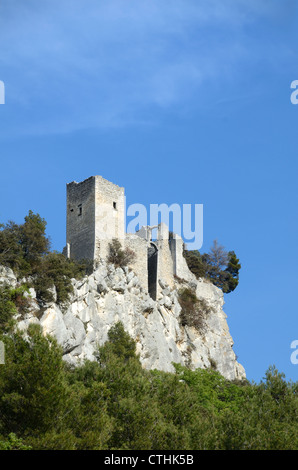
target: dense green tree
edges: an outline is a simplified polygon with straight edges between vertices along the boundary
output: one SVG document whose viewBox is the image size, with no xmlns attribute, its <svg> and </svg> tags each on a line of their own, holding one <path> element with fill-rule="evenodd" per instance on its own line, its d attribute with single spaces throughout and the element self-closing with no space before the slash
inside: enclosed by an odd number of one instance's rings
<svg viewBox="0 0 298 470">
<path fill-rule="evenodd" d="M 259 385 L 260 386 L 252 386 L 249 390 L 249 395 L 237 413 L 230 410 L 225 410 L 221 415 L 218 427 L 218 436 L 216 448 L 227 450 L 298 450 L 297 423 L 297 396 L 292 395 L 288 400 L 284 398 L 277 403 L 271 395 L 269 390 Z"/>
<path fill-rule="evenodd" d="M 5 225 L 1 224 L 0 237 L 0 263 L 10 267 L 20 276 L 28 275 L 37 270 L 44 255 L 49 252 L 50 246 L 50 242 L 46 235 L 46 221 L 41 218 L 39 214 L 35 214 L 30 210 L 22 225 L 18 225 L 11 221 Z"/>
<path fill-rule="evenodd" d="M 62 412 L 65 411 L 67 395 L 64 380 L 64 368 L 61 350 L 54 339 L 44 337 L 37 325 L 31 325 L 28 330 L 28 339 L 24 338 L 21 333 L 17 332 L 9 336 L 2 336 L 1 340 L 5 343 L 5 364 L 0 366 L 0 434 L 6 435 L 11 432 L 19 435 L 30 432 L 45 432 L 52 427 L 54 423 L 58 423 Z"/>
<path fill-rule="evenodd" d="M 202 278 L 206 277 L 206 265 L 202 257 L 202 256 L 198 250 L 193 250 L 191 251 L 185 250 L 184 249 L 183 254 L 186 260 L 188 266 L 190 270 L 194 273 L 197 278 Z"/>
<path fill-rule="evenodd" d="M 215 240 L 209 252 L 209 253 L 203 255 L 202 257 L 205 263 L 206 269 L 206 277 L 215 285 L 225 291 L 227 283 L 228 275 L 226 271 L 227 266 L 229 261 L 229 257 L 227 252 L 222 245 L 218 244 L 217 240 Z"/>
<path fill-rule="evenodd" d="M 35 214 L 30 210 L 28 215 L 25 218 L 25 222 L 20 228 L 20 241 L 22 248 L 25 261 L 27 261 L 33 270 L 38 268 L 42 259 L 45 254 L 49 253 L 50 247 L 50 240 L 46 236 L 46 223 L 45 219 L 41 218 L 39 214 Z"/>
<path fill-rule="evenodd" d="M 108 406 L 110 393 L 107 384 L 94 380 L 88 385 L 77 380 L 68 386 L 68 396 L 69 406 L 61 419 L 61 424 L 59 428 L 59 434 L 55 431 L 45 436 L 45 440 L 42 444 L 43 448 L 49 448 L 49 439 L 51 440 L 51 449 L 59 448 L 64 449 L 87 450 L 100 450 L 108 448 L 108 444 L 113 428 L 113 422 L 108 413 Z M 41 448 L 41 442 L 39 437 L 37 445 Z M 67 437 L 61 438 L 65 432 Z"/>
<path fill-rule="evenodd" d="M 37 299 L 42 302 L 46 302 L 53 301 L 52 287 L 56 287 L 58 304 L 66 302 L 73 291 L 71 280 L 73 278 L 81 278 L 84 274 L 89 273 L 93 270 L 93 263 L 83 260 L 79 262 L 74 260 L 67 259 L 60 253 L 54 251 L 50 253 L 50 241 L 46 234 L 46 221 L 37 214 L 36 215 L 30 210 L 23 224 L 18 225 L 11 221 L 5 225 L 0 224 L 0 265 L 8 266 L 13 270 L 19 279 L 25 277 L 30 278 L 31 285 L 34 287 L 37 293 Z"/>
<path fill-rule="evenodd" d="M 241 268 L 241 264 L 234 251 L 230 251 L 228 254 L 229 259 L 227 267 L 225 270 L 226 276 L 226 282 L 223 290 L 225 293 L 229 293 L 233 291 L 238 286 L 239 280 L 239 272 Z"/>
<path fill-rule="evenodd" d="M 136 343 L 125 330 L 122 322 L 118 321 L 115 325 L 111 327 L 108 333 L 108 340 L 103 347 L 99 348 L 98 360 L 102 364 L 109 360 L 110 356 L 113 355 L 118 359 L 125 362 L 130 359 L 138 360 L 136 353 Z"/>
<path fill-rule="evenodd" d="M 12 289 L 7 285 L 0 285 L 0 332 L 6 332 L 12 329 L 14 324 L 13 320 L 13 316 L 17 313 L 17 309 L 13 300 Z"/>
<path fill-rule="evenodd" d="M 150 385 L 147 379 L 146 373 L 143 369 L 136 353 L 136 344 L 126 332 L 122 324 L 118 322 L 110 330 L 108 334 L 108 340 L 99 350 L 98 358 L 100 369 L 98 379 L 108 385 L 110 394 L 110 399 L 108 405 L 109 414 L 113 420 L 114 424 L 113 431 L 109 443 L 110 448 L 127 449 L 142 449 L 151 448 L 152 442 L 151 435 L 158 431 L 155 430 L 156 423 L 160 421 L 159 412 L 150 393 Z"/>
<path fill-rule="evenodd" d="M 203 410 L 197 399 L 195 392 L 190 388 L 186 382 L 182 380 L 178 374 L 168 373 L 155 370 L 151 372 L 153 378 L 152 385 L 152 390 L 158 403 L 158 407 L 166 424 L 167 433 L 156 444 L 158 449 L 199 449 L 203 449 L 208 448 L 212 439 L 212 433 L 211 416 L 207 410 Z"/>
<path fill-rule="evenodd" d="M 5 332 L 13 331 L 12 330 L 15 324 L 14 316 L 17 314 L 22 315 L 27 312 L 28 304 L 28 293 L 29 291 L 27 285 L 21 285 L 17 287 L 13 288 L 9 285 L 0 283 L 0 331 Z"/>
<path fill-rule="evenodd" d="M 232 382 L 227 380 L 217 371 L 210 369 L 197 369 L 194 371 L 175 363 L 176 373 L 180 380 L 182 380 L 195 392 L 197 401 L 206 409 L 217 415 L 219 415 L 222 410 L 229 409 L 235 412 L 239 411 L 247 397 L 247 390 L 248 382 L 244 381 L 238 384 Z"/>
<path fill-rule="evenodd" d="M 176 363 L 174 373 L 144 370 L 136 353 L 136 346 L 121 324 L 117 323 L 110 331 L 107 342 L 100 347 L 97 361 L 88 361 L 77 367 L 68 366 L 62 359 L 62 351 L 53 338 L 42 336 L 38 328 L 32 326 L 26 339 L 19 333 L 1 335 L 6 347 L 6 364 L 0 366 L 0 449 L 60 449 L 87 450 L 91 449 L 158 450 L 176 450 L 217 449 L 221 450 L 284 449 L 298 449 L 297 430 L 298 405 L 297 400 L 298 384 L 286 381 L 284 376 L 274 367 L 269 368 L 263 381 L 259 384 L 251 384 L 247 381 L 231 383 L 214 370 L 191 370 Z"/>
<path fill-rule="evenodd" d="M 33 285 L 37 293 L 37 298 L 42 301 L 48 302 L 53 300 L 53 295 L 50 289 L 55 286 L 57 294 L 57 302 L 61 304 L 67 301 L 70 295 L 73 291 L 73 288 L 71 280 L 73 278 L 79 279 L 84 276 L 90 267 L 88 262 L 82 261 L 77 261 L 65 258 L 63 254 L 57 252 L 53 252 L 46 255 L 42 258 L 39 270 L 32 278 Z"/>
<path fill-rule="evenodd" d="M 29 446 L 23 443 L 23 440 L 18 438 L 14 433 L 10 433 L 6 438 L 0 436 L 0 451 L 5 450 L 31 450 L 31 446 Z"/>
<path fill-rule="evenodd" d="M 241 264 L 234 251 L 227 252 L 224 247 L 215 240 L 209 252 L 209 253 L 200 254 L 198 250 L 190 251 L 184 251 L 184 256 L 190 270 L 195 274 L 197 278 L 203 277 L 211 281 L 215 285 L 223 290 L 224 293 L 229 293 L 236 289 L 239 282 L 239 272 L 241 268 Z"/>
<path fill-rule="evenodd" d="M 11 221 L 5 225 L 0 223 L 0 265 L 4 265 L 9 267 L 17 273 L 21 271 L 25 271 L 29 268 L 28 264 L 24 261 L 23 251 L 21 243 L 21 233 L 20 226 Z"/>
</svg>

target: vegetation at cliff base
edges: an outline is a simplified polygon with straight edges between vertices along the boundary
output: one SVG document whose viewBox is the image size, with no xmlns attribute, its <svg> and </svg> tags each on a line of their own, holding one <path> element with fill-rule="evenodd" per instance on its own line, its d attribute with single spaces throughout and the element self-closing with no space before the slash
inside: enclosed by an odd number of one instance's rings
<svg viewBox="0 0 298 470">
<path fill-rule="evenodd" d="M 217 450 L 298 449 L 297 415 L 298 411 L 298 384 L 289 382 L 273 367 L 269 368 L 263 381 L 258 384 L 230 382 L 221 376 L 218 371 L 200 369 L 193 371 L 175 364 L 175 373 L 144 370 L 136 353 L 136 345 L 121 323 L 117 323 L 110 329 L 107 342 L 99 348 L 97 357 L 93 362 L 87 361 L 74 369 L 63 360 L 62 351 L 55 339 L 43 336 L 37 325 L 31 325 L 26 339 L 21 333 L 1 334 L 0 339 L 5 343 L 6 363 L 0 366 L 0 449 L 81 450 L 180 450 L 213 449 Z"/>
<path fill-rule="evenodd" d="M 284 375 L 273 366 L 269 367 L 263 380 L 259 384 L 226 380 L 215 368 L 193 370 L 174 363 L 173 373 L 144 369 L 137 354 L 136 342 L 128 335 L 122 323 L 117 323 L 109 330 L 107 342 L 99 348 L 93 362 L 87 360 L 73 368 L 63 359 L 63 351 L 54 338 L 43 335 L 39 326 L 31 324 L 25 334 L 18 330 L 14 315 L 23 316 L 29 307 L 30 287 L 34 287 L 40 304 L 52 301 L 54 292 L 60 305 L 68 300 L 72 292 L 71 278 L 80 278 L 94 267 L 87 263 L 68 260 L 60 253 L 50 251 L 50 241 L 46 236 L 46 221 L 31 211 L 20 226 L 12 222 L 0 226 L 0 265 L 12 268 L 18 279 L 18 286 L 0 285 L 0 338 L 5 350 L 5 364 L 0 364 L 0 450 L 214 450 L 298 450 L 298 383 L 286 382 Z M 196 276 L 207 278 L 225 292 L 231 292 L 238 284 L 240 264 L 234 252 L 227 252 L 216 242 L 209 253 L 202 255 L 196 251 L 184 253 L 189 267 Z M 178 293 L 181 308 L 180 323 L 203 330 L 209 306 L 198 298 L 191 289 L 185 288 Z M 118 266 L 124 266 L 135 256 L 133 252 L 123 250 L 120 244 L 114 241 L 110 245 L 109 261 Z"/>
</svg>

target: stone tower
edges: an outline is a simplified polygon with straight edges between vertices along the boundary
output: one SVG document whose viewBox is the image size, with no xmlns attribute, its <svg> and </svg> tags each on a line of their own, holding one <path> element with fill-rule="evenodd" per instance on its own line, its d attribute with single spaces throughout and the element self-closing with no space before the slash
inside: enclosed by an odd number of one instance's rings
<svg viewBox="0 0 298 470">
<path fill-rule="evenodd" d="M 72 182 L 67 185 L 67 223 L 66 246 L 63 253 L 69 258 L 98 261 L 107 259 L 109 252 L 109 244 L 113 238 L 119 239 L 123 248 L 133 250 L 136 256 L 129 266 L 136 274 L 143 289 L 148 292 L 154 300 L 158 298 L 165 283 L 173 288 L 176 276 L 186 279 L 192 276 L 183 255 L 183 240 L 178 234 L 170 234 L 167 225 L 162 222 L 157 226 L 145 226 L 135 233 L 126 233 L 125 220 L 126 209 L 124 188 L 116 185 L 100 176 L 93 176 L 81 182 Z M 152 240 L 152 233 L 153 229 L 157 229 L 157 238 Z"/>
<path fill-rule="evenodd" d="M 96 260 L 100 256 L 106 256 L 108 243 L 114 238 L 123 240 L 125 236 L 125 199 L 124 188 L 118 186 L 106 180 L 100 176 L 93 176 L 79 183 L 75 182 L 67 183 L 67 215 L 66 254 L 68 258 Z"/>
</svg>

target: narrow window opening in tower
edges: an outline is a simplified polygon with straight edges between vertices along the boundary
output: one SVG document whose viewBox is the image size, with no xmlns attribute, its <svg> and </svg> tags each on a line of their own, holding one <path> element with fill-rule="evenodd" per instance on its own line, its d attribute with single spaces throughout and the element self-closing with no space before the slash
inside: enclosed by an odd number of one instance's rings
<svg viewBox="0 0 298 470">
<path fill-rule="evenodd" d="M 113 207 L 116 211 L 117 209 L 117 203 L 115 202 L 113 202 Z"/>
<path fill-rule="evenodd" d="M 81 216 L 82 214 L 82 204 L 80 204 L 78 205 L 79 213 L 78 211 L 78 216 Z"/>
</svg>

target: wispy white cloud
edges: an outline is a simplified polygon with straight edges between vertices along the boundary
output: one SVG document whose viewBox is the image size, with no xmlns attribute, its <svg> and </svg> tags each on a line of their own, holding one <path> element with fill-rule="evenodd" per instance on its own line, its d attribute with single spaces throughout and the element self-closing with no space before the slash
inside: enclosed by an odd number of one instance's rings
<svg viewBox="0 0 298 470">
<path fill-rule="evenodd" d="M 184 106 L 199 96 L 205 82 L 235 78 L 245 60 L 251 60 L 251 51 L 247 43 L 246 26 L 255 22 L 261 17 L 276 15 L 280 3 L 273 0 L 179 0 L 171 2 L 167 0 L 46 0 L 3 0 L 0 6 L 0 39 L 2 46 L 0 61 L 0 78 L 5 80 L 8 94 L 7 100 L 19 113 L 19 118 L 15 116 L 13 121 L 17 127 L 22 124 L 23 132 L 64 132 L 87 127 L 106 127 L 130 123 L 142 118 L 142 112 L 149 108 L 165 110 L 180 104 Z"/>
</svg>

